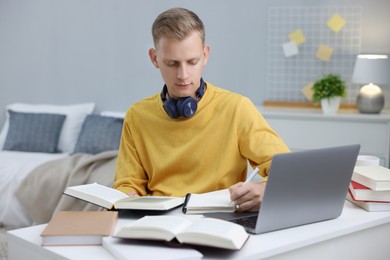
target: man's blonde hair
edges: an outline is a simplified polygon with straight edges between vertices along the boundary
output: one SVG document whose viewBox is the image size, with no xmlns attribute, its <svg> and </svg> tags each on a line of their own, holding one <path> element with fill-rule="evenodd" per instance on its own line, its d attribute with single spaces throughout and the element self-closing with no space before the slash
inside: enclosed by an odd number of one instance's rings
<svg viewBox="0 0 390 260">
<path fill-rule="evenodd" d="M 152 34 L 155 47 L 156 49 L 160 39 L 163 37 L 174 39 L 183 40 L 188 36 L 194 31 L 199 31 L 203 45 L 205 42 L 205 30 L 204 25 L 200 18 L 193 12 L 184 8 L 172 8 L 160 14 L 156 19 L 153 24 L 152 29 Z"/>
</svg>

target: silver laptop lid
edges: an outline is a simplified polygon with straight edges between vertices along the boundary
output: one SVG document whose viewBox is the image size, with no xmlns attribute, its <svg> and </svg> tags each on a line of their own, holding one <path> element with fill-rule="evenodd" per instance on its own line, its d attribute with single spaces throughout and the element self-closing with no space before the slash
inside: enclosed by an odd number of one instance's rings
<svg viewBox="0 0 390 260">
<path fill-rule="evenodd" d="M 343 207 L 349 184 L 360 148 L 360 144 L 311 150 L 274 155 L 270 168 L 268 181 L 258 216 L 256 227 L 253 233 L 261 233 L 295 226 L 336 218 L 341 214 Z"/>
</svg>

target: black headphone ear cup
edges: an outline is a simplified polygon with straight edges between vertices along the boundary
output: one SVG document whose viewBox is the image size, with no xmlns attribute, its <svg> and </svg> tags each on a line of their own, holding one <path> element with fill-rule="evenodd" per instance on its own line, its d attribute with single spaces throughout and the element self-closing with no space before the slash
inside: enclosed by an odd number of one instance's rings
<svg viewBox="0 0 390 260">
<path fill-rule="evenodd" d="M 172 99 L 166 99 L 168 100 L 164 101 L 163 106 L 166 112 L 169 116 L 170 117 L 174 119 L 178 118 L 180 115 L 176 106 L 176 102 Z"/>
<path fill-rule="evenodd" d="M 176 107 L 179 115 L 184 117 L 187 118 L 192 116 L 196 113 L 197 107 L 197 102 L 194 98 L 190 97 L 186 97 L 188 98 L 182 98 L 177 101 Z"/>
</svg>

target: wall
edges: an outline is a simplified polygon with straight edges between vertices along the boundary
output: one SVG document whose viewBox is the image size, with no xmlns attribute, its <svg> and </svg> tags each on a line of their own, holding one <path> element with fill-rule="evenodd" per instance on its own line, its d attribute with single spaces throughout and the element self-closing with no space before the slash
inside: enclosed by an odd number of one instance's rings
<svg viewBox="0 0 390 260">
<path fill-rule="evenodd" d="M 362 52 L 390 52 L 390 31 L 386 28 L 390 21 L 390 1 L 382 0 L 260 0 L 215 0 L 211 1 L 203 0 L 192 1 L 178 0 L 117 0 L 113 1 L 99 0 L 0 0 L 0 126 L 4 121 L 4 106 L 13 102 L 68 104 L 91 101 L 96 102 L 98 111 L 105 110 L 125 111 L 134 102 L 159 91 L 163 84 L 158 71 L 150 63 L 147 52 L 152 45 L 150 28 L 156 16 L 161 12 L 173 6 L 182 6 L 193 10 L 204 20 L 207 32 L 206 38 L 211 47 L 211 56 L 204 75 L 205 79 L 217 85 L 250 97 L 258 105 L 265 99 L 266 87 L 267 9 L 272 6 L 311 6 L 360 5 L 364 7 L 364 15 L 362 33 Z"/>
</svg>

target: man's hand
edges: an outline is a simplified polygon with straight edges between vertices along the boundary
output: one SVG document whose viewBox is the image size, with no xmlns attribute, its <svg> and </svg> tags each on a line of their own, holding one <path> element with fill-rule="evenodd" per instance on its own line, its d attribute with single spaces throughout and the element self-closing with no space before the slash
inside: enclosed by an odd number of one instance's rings
<svg viewBox="0 0 390 260">
<path fill-rule="evenodd" d="M 267 182 L 257 183 L 250 182 L 244 185 L 243 181 L 233 185 L 229 188 L 230 196 L 232 201 L 236 206 L 238 211 L 250 211 L 254 212 L 259 211 L 260 206 L 264 193 Z"/>
<path fill-rule="evenodd" d="M 128 196 L 132 196 L 135 197 L 133 196 L 138 197 L 141 196 L 135 191 L 133 190 L 127 193 Z"/>
</svg>

